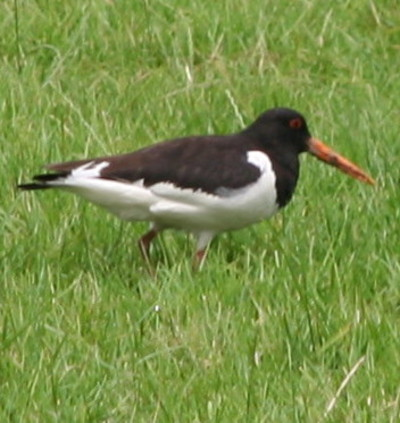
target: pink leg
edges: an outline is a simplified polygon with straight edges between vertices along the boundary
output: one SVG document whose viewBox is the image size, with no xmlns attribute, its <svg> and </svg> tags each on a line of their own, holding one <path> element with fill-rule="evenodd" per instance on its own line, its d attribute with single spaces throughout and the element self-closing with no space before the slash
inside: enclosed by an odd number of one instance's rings
<svg viewBox="0 0 400 423">
<path fill-rule="evenodd" d="M 197 234 L 197 247 L 193 262 L 193 267 L 196 269 L 200 270 L 202 267 L 205 261 L 207 253 L 207 248 L 211 241 L 215 235 L 215 233 L 210 231 L 204 231 Z"/>
<path fill-rule="evenodd" d="M 204 249 L 197 250 L 194 257 L 193 263 L 193 267 L 196 269 L 200 270 L 202 267 L 205 261 L 207 254 L 207 248 L 202 248 Z"/>
<path fill-rule="evenodd" d="M 138 243 L 139 249 L 142 255 L 143 258 L 147 263 L 149 260 L 150 245 L 153 240 L 158 234 L 159 231 L 154 228 L 152 228 L 139 239 Z"/>
</svg>

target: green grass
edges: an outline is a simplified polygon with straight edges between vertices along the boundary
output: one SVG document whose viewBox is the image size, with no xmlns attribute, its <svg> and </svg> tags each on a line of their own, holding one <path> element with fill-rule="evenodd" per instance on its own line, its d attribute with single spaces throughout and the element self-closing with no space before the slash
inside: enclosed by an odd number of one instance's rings
<svg viewBox="0 0 400 423">
<path fill-rule="evenodd" d="M 12 0 L 0 3 L 0 214 L 1 282 L 0 289 L 0 422 L 400 422 L 400 229 L 399 224 L 400 22 L 397 0 L 326 2 L 309 0 L 252 2 L 247 0 L 199 1 L 28 1 Z M 273 219 L 253 227 L 219 237 L 213 244 L 204 270 L 194 274 L 191 269 L 192 245 L 182 233 L 167 232 L 155 246 L 152 257 L 159 262 L 157 280 L 149 278 L 135 244 L 146 225 L 124 223 L 68 194 L 56 192 L 17 193 L 15 183 L 28 180 L 44 163 L 134 150 L 159 140 L 182 135 L 236 131 L 266 109 L 278 105 L 296 108 L 306 115 L 313 133 L 369 171 L 379 181 L 376 189 L 363 185 L 308 157 L 302 157 L 302 176 L 292 203 Z"/>
</svg>

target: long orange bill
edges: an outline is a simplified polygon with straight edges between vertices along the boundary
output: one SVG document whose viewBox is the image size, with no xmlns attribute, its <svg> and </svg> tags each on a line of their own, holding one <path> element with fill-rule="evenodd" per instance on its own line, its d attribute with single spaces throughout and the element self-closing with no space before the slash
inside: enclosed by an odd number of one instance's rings
<svg viewBox="0 0 400 423">
<path fill-rule="evenodd" d="M 320 160 L 333 166 L 338 168 L 338 169 L 354 178 L 366 183 L 373 185 L 375 184 L 375 181 L 356 165 L 334 151 L 319 140 L 315 138 L 310 138 L 308 143 L 309 149 L 309 153 L 316 157 Z"/>
</svg>

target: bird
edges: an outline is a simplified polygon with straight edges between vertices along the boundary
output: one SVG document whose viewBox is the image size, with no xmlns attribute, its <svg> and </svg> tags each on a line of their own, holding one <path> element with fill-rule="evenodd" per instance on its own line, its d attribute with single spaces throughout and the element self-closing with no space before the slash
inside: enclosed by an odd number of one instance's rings
<svg viewBox="0 0 400 423">
<path fill-rule="evenodd" d="M 288 204 L 292 197 L 299 177 L 299 155 L 305 152 L 363 182 L 374 185 L 375 181 L 359 167 L 310 134 L 306 120 L 300 112 L 289 108 L 280 107 L 267 110 L 257 117 L 249 126 L 234 134 L 188 136 L 159 142 L 129 153 L 46 165 L 49 172 L 33 176 L 33 182 L 17 185 L 21 190 L 39 190 L 56 188 L 74 193 L 127 221 L 146 221 L 150 223 L 149 229 L 138 241 L 139 250 L 145 260 L 149 260 L 151 243 L 160 232 L 166 229 L 182 230 L 194 235 L 196 242 L 194 261 L 199 267 L 203 265 L 209 245 L 215 236 L 223 232 L 240 229 L 269 218 Z"/>
</svg>

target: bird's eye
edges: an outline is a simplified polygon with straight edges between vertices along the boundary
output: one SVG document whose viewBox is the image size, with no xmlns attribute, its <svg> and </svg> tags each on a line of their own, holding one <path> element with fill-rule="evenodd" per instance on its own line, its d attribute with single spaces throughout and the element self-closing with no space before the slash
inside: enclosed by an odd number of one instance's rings
<svg viewBox="0 0 400 423">
<path fill-rule="evenodd" d="M 303 122 L 301 118 L 295 118 L 291 120 L 290 119 L 289 126 L 294 129 L 299 129 L 303 126 Z"/>
</svg>

